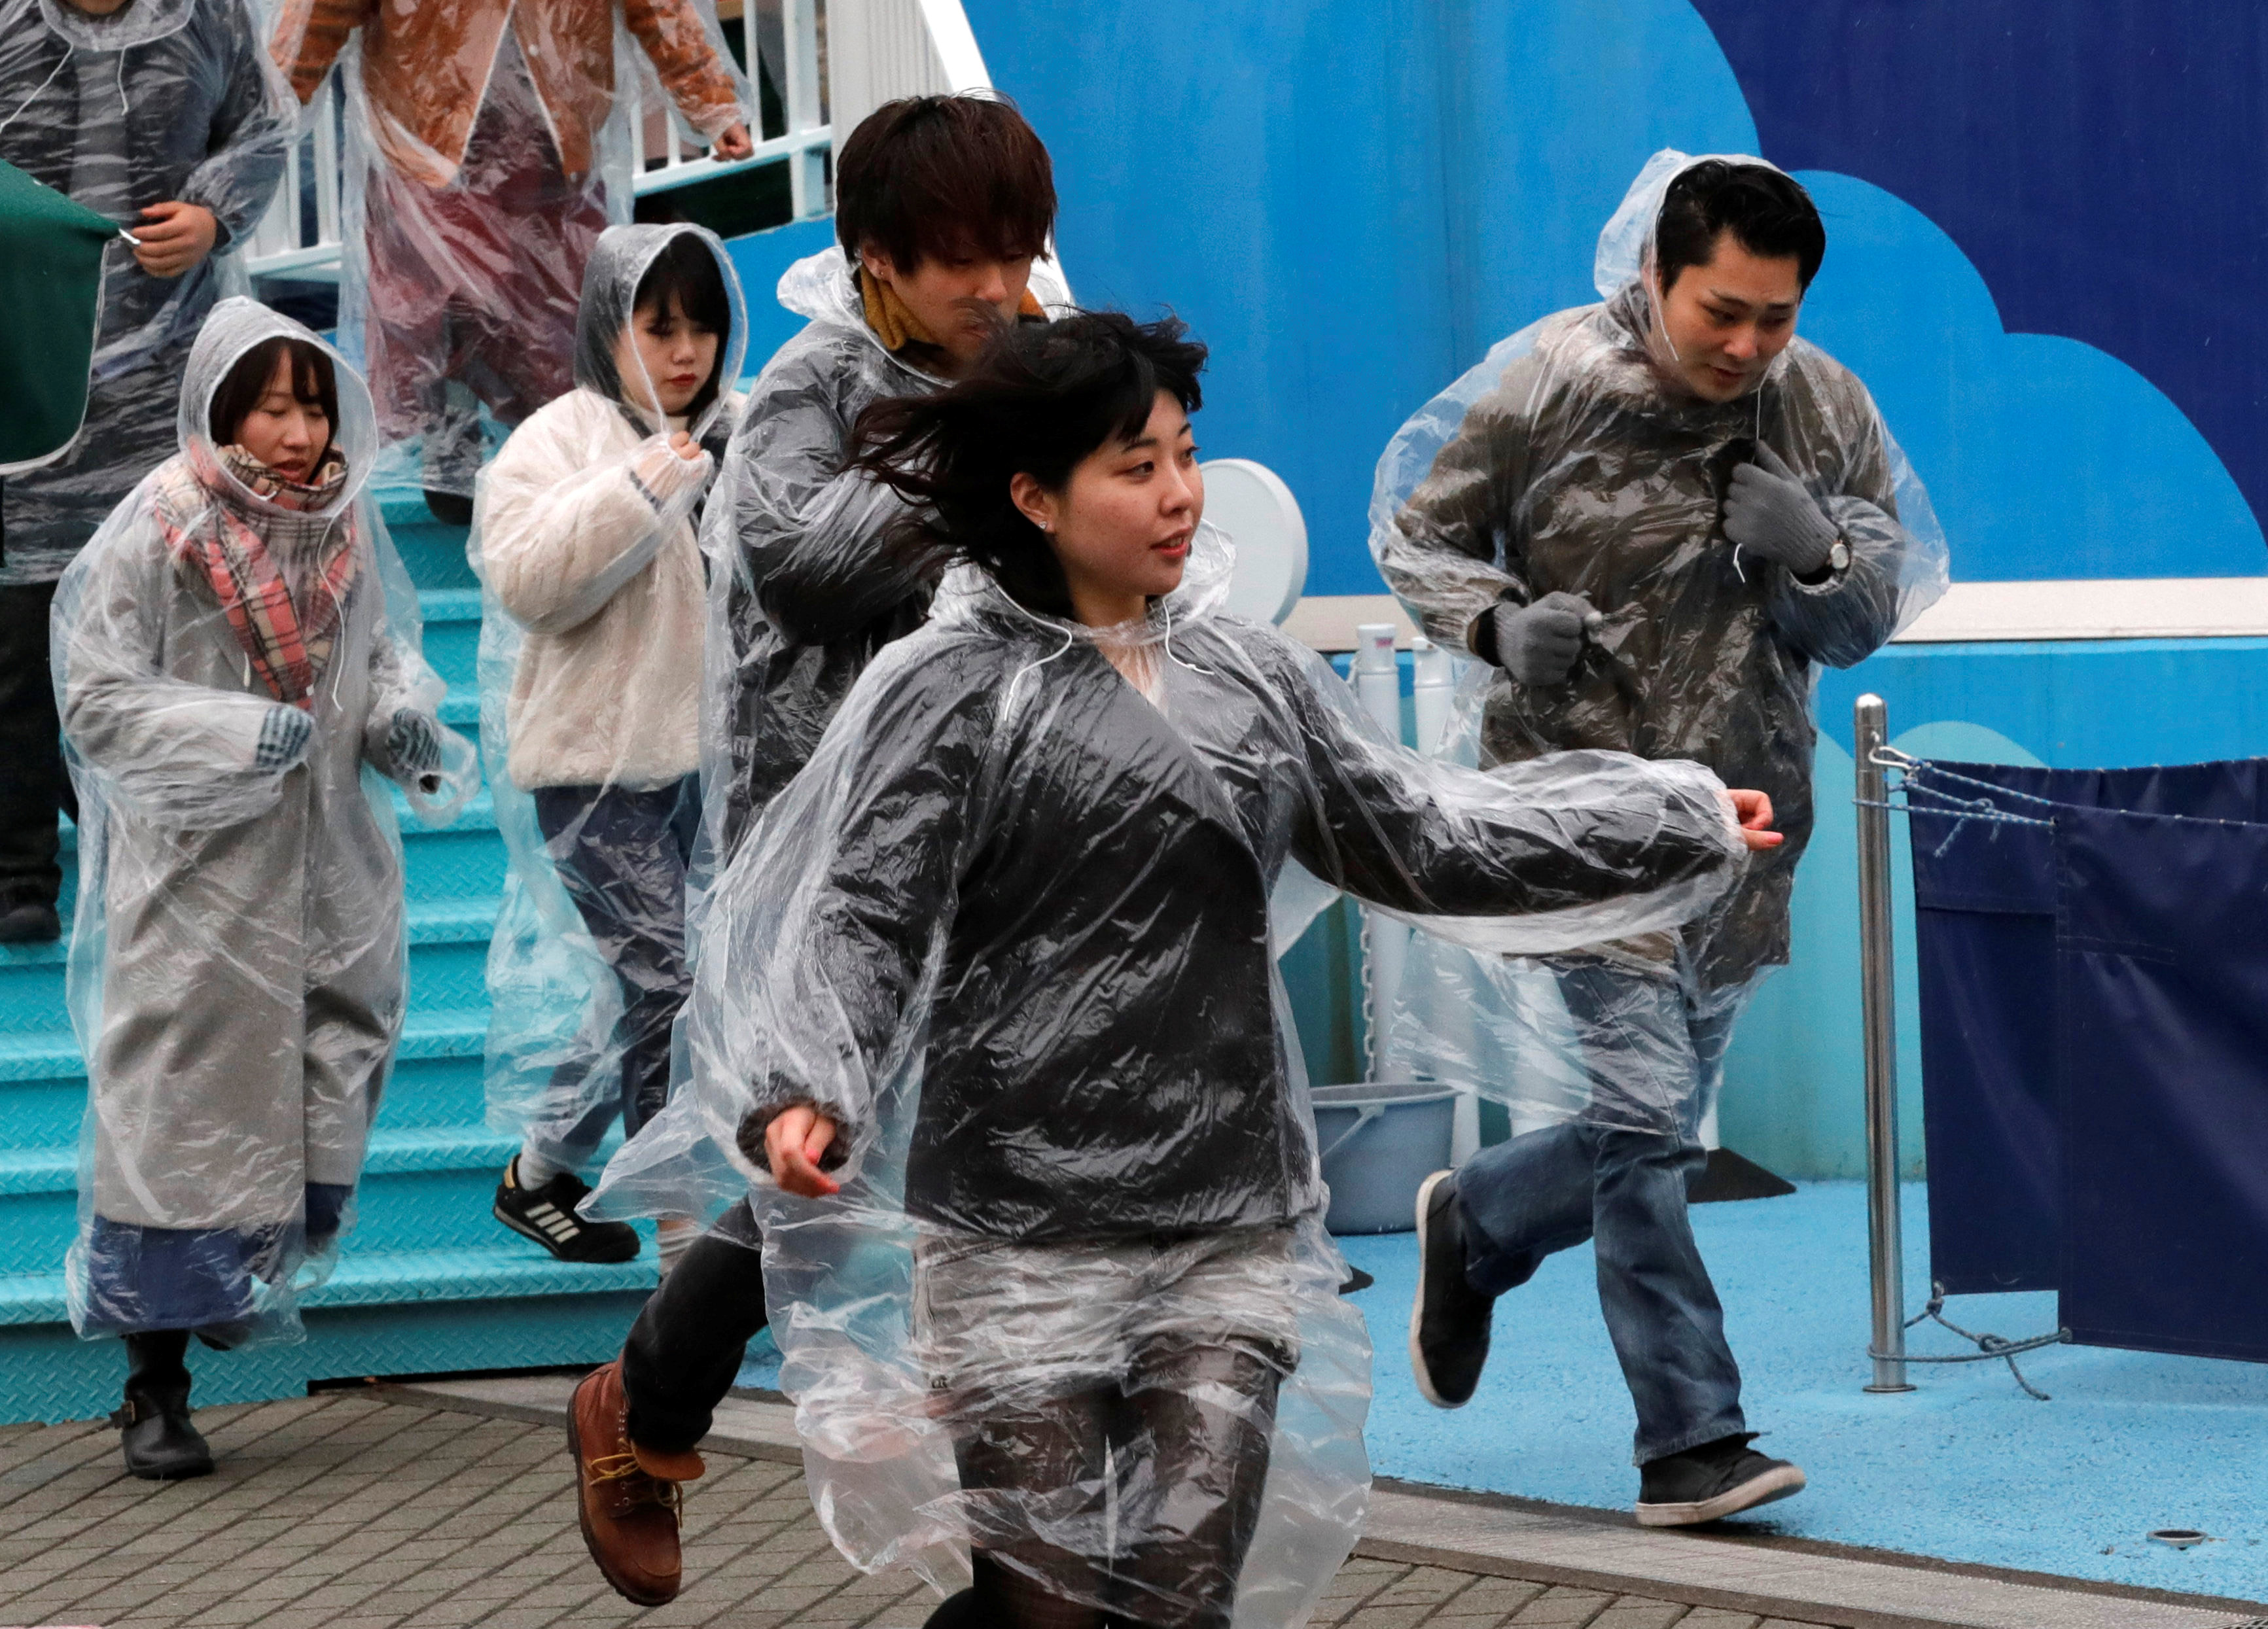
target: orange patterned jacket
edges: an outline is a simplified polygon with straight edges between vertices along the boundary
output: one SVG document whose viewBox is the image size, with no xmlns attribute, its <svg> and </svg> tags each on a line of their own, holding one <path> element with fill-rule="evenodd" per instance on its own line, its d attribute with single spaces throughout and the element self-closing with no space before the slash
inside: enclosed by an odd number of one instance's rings
<svg viewBox="0 0 2268 1629">
<path fill-rule="evenodd" d="M 362 29 L 361 73 L 378 145 L 394 168 L 436 188 L 450 184 L 460 161 L 509 20 L 547 115 L 563 167 L 573 177 L 590 171 L 596 137 L 614 106 L 615 0 L 284 0 L 271 41 L 271 51 L 303 104 L 311 99 L 353 31 Z M 709 137 L 747 116 L 739 105 L 733 77 L 718 56 L 693 0 L 620 0 L 622 19 L 654 64 L 660 82 L 690 125 Z"/>
</svg>

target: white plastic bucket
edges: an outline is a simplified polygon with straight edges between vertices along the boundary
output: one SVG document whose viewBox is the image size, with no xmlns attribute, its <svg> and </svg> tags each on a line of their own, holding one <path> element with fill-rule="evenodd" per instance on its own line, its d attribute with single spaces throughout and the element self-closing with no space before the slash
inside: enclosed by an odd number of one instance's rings
<svg viewBox="0 0 2268 1629">
<path fill-rule="evenodd" d="M 1436 1082 L 1366 1082 L 1313 1088 L 1310 1092 L 1324 1179 L 1331 1193 L 1326 1226 L 1332 1234 L 1372 1234 L 1413 1230 L 1416 1192 L 1428 1175 L 1449 1166 L 1457 1090 Z"/>
</svg>

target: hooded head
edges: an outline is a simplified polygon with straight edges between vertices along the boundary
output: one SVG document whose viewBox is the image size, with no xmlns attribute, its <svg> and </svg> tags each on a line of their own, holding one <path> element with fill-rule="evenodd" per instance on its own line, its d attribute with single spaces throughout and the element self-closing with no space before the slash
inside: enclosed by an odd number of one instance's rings
<svg viewBox="0 0 2268 1629">
<path fill-rule="evenodd" d="M 1825 253 L 1825 231 L 1807 194 L 1793 179 L 1759 158 L 1745 155 L 1689 156 L 1665 149 L 1647 162 L 1600 238 L 1594 279 L 1602 296 L 1618 302 L 1643 334 L 1659 372 L 1681 393 L 1711 401 L 1731 401 L 1763 385 L 1794 334 L 1800 303 Z"/>
<path fill-rule="evenodd" d="M 338 352 L 306 327 L 249 298 L 232 297 L 217 304 L 199 332 L 183 378 L 177 419 L 178 438 L 202 484 L 238 513 L 254 522 L 283 516 L 334 517 L 349 509 L 366 480 L 379 444 L 373 404 L 365 383 Z M 248 396 L 244 379 L 231 383 L 239 363 L 277 340 L 290 341 L 328 360 L 336 410 L 327 412 L 329 447 L 343 463 L 343 478 L 315 499 L 278 493 L 224 451 L 237 433 Z"/>
<path fill-rule="evenodd" d="M 64 0 L 39 0 L 39 11 L 47 26 L 76 50 L 112 51 L 139 48 L 167 37 L 185 27 L 196 8 L 197 0 L 129 0 L 122 6 L 114 6 L 108 15 L 98 15 Z"/>
<path fill-rule="evenodd" d="M 618 403 L 644 430 L 657 431 L 669 418 L 682 417 L 696 441 L 712 423 L 740 373 L 747 346 L 747 311 L 736 274 L 720 239 L 705 229 L 688 224 L 611 226 L 602 233 L 586 268 L 578 315 L 574 373 L 577 384 Z M 712 356 L 704 375 L 699 358 Z"/>
</svg>

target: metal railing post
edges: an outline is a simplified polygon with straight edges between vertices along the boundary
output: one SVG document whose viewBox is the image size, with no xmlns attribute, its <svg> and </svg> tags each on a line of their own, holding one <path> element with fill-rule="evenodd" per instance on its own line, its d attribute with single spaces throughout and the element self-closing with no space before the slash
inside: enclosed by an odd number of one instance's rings
<svg viewBox="0 0 2268 1629">
<path fill-rule="evenodd" d="M 1890 817 L 1886 774 L 1878 755 L 1888 744 L 1887 709 L 1882 698 L 1870 693 L 1859 697 L 1854 708 L 1858 841 L 1871 1276 L 1873 1381 L 1866 1389 L 1870 1393 L 1902 1393 L 1915 1389 L 1907 1382 L 1904 1338 L 1903 1257 L 1892 921 Z"/>
</svg>

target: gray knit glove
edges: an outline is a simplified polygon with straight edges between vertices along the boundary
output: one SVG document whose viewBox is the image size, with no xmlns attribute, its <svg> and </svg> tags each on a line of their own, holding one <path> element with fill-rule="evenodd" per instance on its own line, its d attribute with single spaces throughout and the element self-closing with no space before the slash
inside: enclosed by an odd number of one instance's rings
<svg viewBox="0 0 2268 1629">
<path fill-rule="evenodd" d="M 1755 461 L 1734 467 L 1725 502 L 1724 527 L 1727 537 L 1742 550 L 1784 565 L 1799 578 L 1815 578 L 1826 570 L 1838 531 L 1791 468 L 1768 445 L 1755 444 Z"/>
<path fill-rule="evenodd" d="M 261 771 L 284 771 L 297 766 L 305 756 L 313 733 L 313 721 L 309 714 L 295 706 L 277 705 L 270 708 L 263 719 L 255 747 L 254 767 Z"/>
<path fill-rule="evenodd" d="M 422 774 L 439 770 L 441 764 L 441 749 L 438 724 L 430 716 L 411 709 L 401 709 L 393 714 L 386 746 L 399 775 Z"/>
<path fill-rule="evenodd" d="M 1529 605 L 1517 606 L 1506 601 L 1490 612 L 1495 663 L 1521 684 L 1547 686 L 1565 683 L 1580 657 L 1585 632 L 1597 614 L 1581 596 L 1557 591 Z"/>
</svg>

